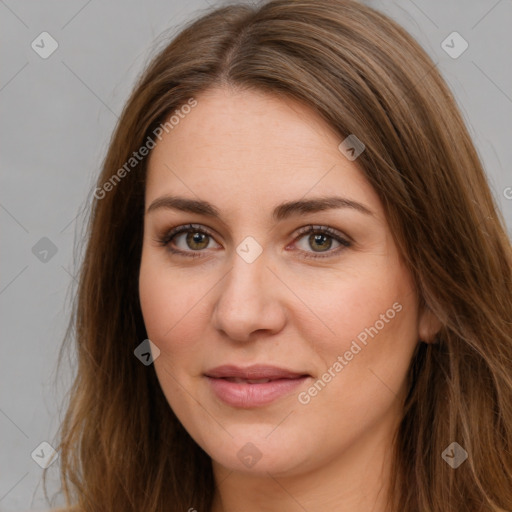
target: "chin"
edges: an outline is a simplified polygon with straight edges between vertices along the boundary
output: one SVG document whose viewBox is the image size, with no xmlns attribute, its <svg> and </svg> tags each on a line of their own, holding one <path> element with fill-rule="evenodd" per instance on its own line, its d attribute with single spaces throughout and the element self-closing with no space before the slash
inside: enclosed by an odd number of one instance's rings
<svg viewBox="0 0 512 512">
<path fill-rule="evenodd" d="M 215 445 L 206 448 L 213 461 L 228 470 L 254 476 L 263 476 L 268 477 L 269 473 L 274 476 L 290 476 L 304 471 L 305 465 L 312 459 L 302 448 L 307 445 L 311 453 L 312 448 L 310 443 L 294 442 L 290 435 L 276 435 L 276 431 L 269 435 L 270 429 L 265 425 L 265 434 L 261 435 L 256 429 L 254 435 L 249 434 L 247 426 L 241 428 L 240 436 L 236 434 L 233 429 L 229 429 L 230 433 L 234 434 L 233 439 L 223 446 Z M 270 438 L 275 435 L 274 439 Z"/>
</svg>

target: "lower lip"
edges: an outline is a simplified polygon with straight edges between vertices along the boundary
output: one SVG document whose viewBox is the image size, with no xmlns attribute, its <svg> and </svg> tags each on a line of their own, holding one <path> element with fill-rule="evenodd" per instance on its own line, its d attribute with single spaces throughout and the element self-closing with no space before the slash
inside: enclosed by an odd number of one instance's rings
<svg viewBox="0 0 512 512">
<path fill-rule="evenodd" d="M 280 379 L 258 384 L 242 383 L 231 382 L 225 379 L 219 378 L 206 377 L 217 397 L 226 403 L 234 407 L 245 408 L 249 408 L 261 406 L 268 404 L 284 396 L 289 394 L 306 381 L 309 377 L 305 376 L 300 378 L 290 379 Z"/>
</svg>

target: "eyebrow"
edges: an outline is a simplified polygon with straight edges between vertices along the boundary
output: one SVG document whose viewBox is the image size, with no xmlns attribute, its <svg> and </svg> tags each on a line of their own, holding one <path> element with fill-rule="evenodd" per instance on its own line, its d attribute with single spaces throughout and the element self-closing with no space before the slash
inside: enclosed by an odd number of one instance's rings
<svg viewBox="0 0 512 512">
<path fill-rule="evenodd" d="M 273 209 L 272 218 L 276 221 L 281 221 L 295 215 L 305 215 L 330 209 L 350 208 L 367 215 L 373 215 L 372 211 L 361 203 L 345 198 L 337 196 L 329 196 L 303 200 L 288 201 L 280 204 Z M 207 201 L 191 199 L 183 197 L 166 195 L 155 199 L 147 209 L 146 214 L 162 208 L 176 210 L 203 215 L 221 220 L 221 213 L 216 207 Z"/>
</svg>

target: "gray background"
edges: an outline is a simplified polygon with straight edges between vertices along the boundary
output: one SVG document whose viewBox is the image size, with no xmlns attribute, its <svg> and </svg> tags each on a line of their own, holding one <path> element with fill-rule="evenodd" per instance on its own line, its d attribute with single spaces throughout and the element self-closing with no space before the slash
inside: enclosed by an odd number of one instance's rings
<svg viewBox="0 0 512 512">
<path fill-rule="evenodd" d="M 0 511 L 46 510 L 41 481 L 42 470 L 30 456 L 42 441 L 51 441 L 63 415 L 59 409 L 70 383 L 75 362 L 71 353 L 58 380 L 55 371 L 58 352 L 70 312 L 70 301 L 74 292 L 77 256 L 72 249 L 82 230 L 84 215 L 78 215 L 88 201 L 113 128 L 137 76 L 164 38 L 172 36 L 187 19 L 212 5 L 221 5 L 213 0 L 165 1 L 86 1 L 0 0 L 0 33 L 2 60 L 0 79 L 1 158 L 0 217 L 2 233 L 0 286 L 1 342 L 0 401 Z M 512 0 L 428 0 L 371 1 L 367 3 L 389 14 L 410 32 L 429 53 L 454 92 L 489 176 L 491 188 L 504 214 L 510 235 L 512 231 L 512 74 L 510 60 L 512 45 Z M 455 30 L 470 44 L 467 50 L 456 59 L 449 56 L 440 44 Z M 44 31 L 49 32 L 59 46 L 51 56 L 43 60 L 30 45 Z M 31 249 L 43 236 L 51 240 L 58 252 L 36 256 Z M 50 495 L 58 489 L 58 461 L 52 465 Z"/>
</svg>

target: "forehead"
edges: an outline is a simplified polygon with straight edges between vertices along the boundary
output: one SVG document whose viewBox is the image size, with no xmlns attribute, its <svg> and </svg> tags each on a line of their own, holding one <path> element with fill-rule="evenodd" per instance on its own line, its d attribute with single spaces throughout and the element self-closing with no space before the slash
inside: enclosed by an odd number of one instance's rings
<svg viewBox="0 0 512 512">
<path fill-rule="evenodd" d="M 355 161 L 349 161 L 337 148 L 343 139 L 318 115 L 310 108 L 291 99 L 254 91 L 239 91 L 224 88 L 211 90 L 196 97 L 197 105 L 158 141 L 150 156 L 146 188 L 146 203 L 164 192 L 211 199 L 216 197 L 224 201 L 227 209 L 232 201 L 247 205 L 255 210 L 285 200 L 297 199 L 309 195 L 330 195 L 338 193 L 375 206 L 378 198 Z"/>
</svg>

